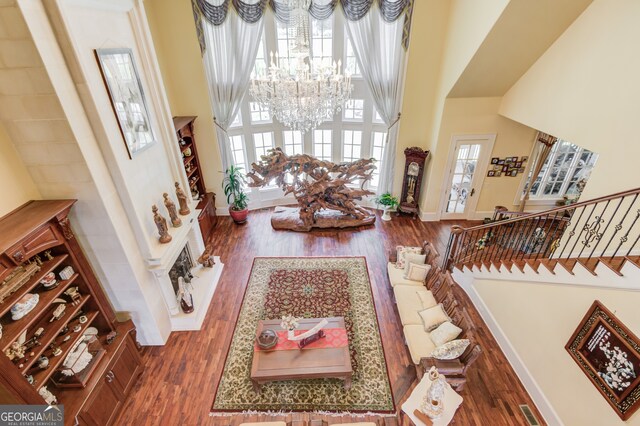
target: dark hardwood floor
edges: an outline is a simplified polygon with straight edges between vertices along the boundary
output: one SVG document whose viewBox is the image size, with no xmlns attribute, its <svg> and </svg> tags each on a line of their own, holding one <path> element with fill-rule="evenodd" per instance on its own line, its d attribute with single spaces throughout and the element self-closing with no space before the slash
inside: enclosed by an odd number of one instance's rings
<svg viewBox="0 0 640 426">
<path fill-rule="evenodd" d="M 395 400 L 398 410 L 417 381 L 402 335 L 402 330 L 387 277 L 386 268 L 389 251 L 397 245 L 418 245 L 425 239 L 433 242 L 442 255 L 448 241 L 450 227 L 455 224 L 468 226 L 475 223 L 462 221 L 424 222 L 406 217 L 396 217 L 390 222 L 376 221 L 375 226 L 356 230 L 333 230 L 302 233 L 273 230 L 270 225 L 270 209 L 250 212 L 248 224 L 236 225 L 227 217 L 220 217 L 213 238 L 216 255 L 220 255 L 225 267 L 201 332 L 174 332 L 164 347 L 147 347 L 144 354 L 145 370 L 124 407 L 116 424 L 173 425 L 236 425 L 245 421 L 304 420 L 323 418 L 334 423 L 368 419 L 346 417 L 334 418 L 299 413 L 276 417 L 269 416 L 209 417 L 215 389 L 220 377 L 254 256 L 278 256 L 357 255 L 366 256 Z M 460 303 L 468 309 L 477 328 L 476 335 L 483 349 L 483 356 L 471 367 L 467 385 L 461 394 L 465 400 L 453 420 L 456 425 L 528 425 L 517 405 L 529 404 L 542 424 L 542 418 L 489 331 L 462 290 L 457 287 L 456 292 Z"/>
</svg>

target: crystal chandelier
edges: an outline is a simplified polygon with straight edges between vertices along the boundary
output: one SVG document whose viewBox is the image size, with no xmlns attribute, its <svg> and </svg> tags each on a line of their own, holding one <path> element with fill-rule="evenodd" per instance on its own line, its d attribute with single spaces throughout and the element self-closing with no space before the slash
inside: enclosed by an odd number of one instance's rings
<svg viewBox="0 0 640 426">
<path fill-rule="evenodd" d="M 288 60 L 282 61 L 277 54 L 270 56 L 270 65 L 266 74 L 256 76 L 251 81 L 249 92 L 258 103 L 286 127 L 304 133 L 315 128 L 325 121 L 330 120 L 335 113 L 340 112 L 350 96 L 352 88 L 350 74 L 341 74 L 341 60 L 331 65 L 324 64 L 319 61 L 309 61 L 309 33 L 307 11 L 311 0 L 289 0 L 288 5 L 291 11 L 290 23 L 295 27 L 295 47 L 288 53 L 295 62 L 295 68 L 291 67 Z"/>
</svg>

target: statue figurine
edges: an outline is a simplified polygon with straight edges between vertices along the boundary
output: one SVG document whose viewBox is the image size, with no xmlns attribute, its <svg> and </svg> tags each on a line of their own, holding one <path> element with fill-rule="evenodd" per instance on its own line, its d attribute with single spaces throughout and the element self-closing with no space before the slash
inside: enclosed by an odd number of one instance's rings
<svg viewBox="0 0 640 426">
<path fill-rule="evenodd" d="M 207 244 L 204 251 L 200 257 L 198 259 L 198 263 L 199 263 L 204 267 L 212 268 L 215 264 L 214 258 L 213 255 L 213 248 L 212 244 Z"/>
<path fill-rule="evenodd" d="M 181 308 L 184 313 L 190 313 L 194 311 L 193 297 L 192 294 L 193 288 L 192 284 L 186 281 L 183 277 L 178 277 L 178 287 L 177 300 L 180 304 Z"/>
<path fill-rule="evenodd" d="M 163 193 L 164 203 L 168 211 L 172 225 L 177 228 L 181 226 L 182 222 L 178 215 L 175 204 L 169 197 L 168 193 Z"/>
<path fill-rule="evenodd" d="M 175 181 L 176 195 L 177 196 L 179 203 L 180 207 L 179 214 L 182 215 L 187 215 L 191 212 L 188 206 L 187 197 L 184 192 L 180 187 L 179 183 Z"/>
<path fill-rule="evenodd" d="M 157 227 L 160 236 L 159 239 L 160 243 L 164 244 L 169 243 L 172 239 L 171 235 L 169 235 L 168 231 L 168 227 L 166 219 L 159 214 L 157 206 L 153 204 L 152 211 L 154 215 L 154 221 Z"/>
</svg>

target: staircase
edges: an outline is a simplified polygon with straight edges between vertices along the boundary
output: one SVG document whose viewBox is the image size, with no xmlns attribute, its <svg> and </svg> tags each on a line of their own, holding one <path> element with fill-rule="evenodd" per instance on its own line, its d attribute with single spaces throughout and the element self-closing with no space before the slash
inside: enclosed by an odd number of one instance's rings
<svg viewBox="0 0 640 426">
<path fill-rule="evenodd" d="M 575 370 L 570 369 L 564 347 L 579 320 L 594 300 L 601 300 L 629 318 L 637 318 L 637 305 L 640 301 L 640 188 L 537 213 L 526 214 L 497 207 L 490 223 L 466 228 L 454 226 L 444 255 L 443 269 L 450 270 L 454 280 L 468 296 L 546 421 L 550 425 L 564 425 L 559 408 L 566 406 L 568 399 L 554 390 L 559 386 L 567 392 L 582 383 Z M 558 377 L 573 377 L 571 384 L 558 384 Z"/>
<path fill-rule="evenodd" d="M 528 280 L 587 284 L 601 281 L 604 276 L 615 281 L 614 287 L 640 289 L 640 205 L 639 188 L 537 213 L 512 212 L 501 206 L 496 207 L 491 223 L 467 228 L 453 226 L 443 263 L 443 269 L 462 272 L 469 271 L 484 277 L 491 272 L 494 279 L 500 274 L 508 274 L 512 280 L 519 275 L 526 275 Z"/>
</svg>

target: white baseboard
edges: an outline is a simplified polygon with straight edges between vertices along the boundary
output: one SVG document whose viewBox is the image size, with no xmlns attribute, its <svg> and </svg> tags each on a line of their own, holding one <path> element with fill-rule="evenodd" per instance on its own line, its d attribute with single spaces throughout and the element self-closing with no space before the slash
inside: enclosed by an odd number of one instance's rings
<svg viewBox="0 0 640 426">
<path fill-rule="evenodd" d="M 471 274 L 464 274 L 454 269 L 453 275 L 454 279 L 463 289 L 467 294 L 485 322 L 503 352 L 535 404 L 547 424 L 551 426 L 563 426 L 563 423 L 555 410 L 518 354 L 511 342 L 498 323 L 475 288 L 473 284 L 475 280 Z"/>
<path fill-rule="evenodd" d="M 425 222 L 438 221 L 440 220 L 439 215 L 435 212 L 422 212 L 421 211 L 420 216 L 421 221 Z"/>
</svg>

